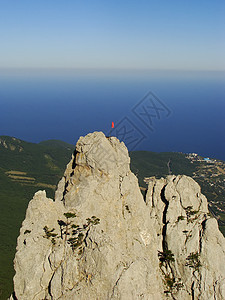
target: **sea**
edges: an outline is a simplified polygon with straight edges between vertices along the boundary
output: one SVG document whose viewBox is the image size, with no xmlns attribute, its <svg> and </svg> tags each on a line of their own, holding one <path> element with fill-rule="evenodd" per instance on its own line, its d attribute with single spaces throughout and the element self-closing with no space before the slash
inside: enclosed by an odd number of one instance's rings
<svg viewBox="0 0 225 300">
<path fill-rule="evenodd" d="M 30 142 L 37 143 L 44 140 L 57 139 L 75 145 L 79 137 L 95 131 L 102 131 L 108 136 L 115 136 L 125 143 L 130 151 L 139 150 L 162 152 L 170 151 L 188 153 L 194 152 L 204 157 L 225 160 L 225 72 L 217 71 L 125 70 L 84 70 L 44 69 L 40 70 L 34 69 L 24 70 L 0 69 L 0 135 L 12 136 Z"/>
</svg>

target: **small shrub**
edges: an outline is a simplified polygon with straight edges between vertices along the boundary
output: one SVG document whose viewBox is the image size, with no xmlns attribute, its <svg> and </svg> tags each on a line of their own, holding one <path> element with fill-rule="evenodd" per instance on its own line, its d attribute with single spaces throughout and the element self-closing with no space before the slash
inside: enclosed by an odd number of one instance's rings
<svg viewBox="0 0 225 300">
<path fill-rule="evenodd" d="M 201 266 L 200 260 L 199 257 L 199 253 L 197 252 L 193 253 L 193 251 L 186 259 L 187 262 L 186 262 L 185 266 L 190 266 L 188 267 L 195 269 L 193 270 L 199 271 L 199 269 Z"/>
<path fill-rule="evenodd" d="M 45 233 L 45 236 L 43 237 L 48 239 L 52 237 L 56 237 L 58 235 L 55 233 L 54 232 L 55 229 L 54 228 L 50 230 L 46 225 L 43 229 Z"/>
<path fill-rule="evenodd" d="M 92 216 L 90 220 L 90 218 L 85 219 L 87 220 L 87 225 L 93 224 L 91 225 L 96 225 L 100 223 L 100 219 L 95 216 Z"/>
<path fill-rule="evenodd" d="M 170 290 L 171 290 L 175 282 L 175 279 L 170 277 L 169 275 L 165 275 L 165 282 L 169 289 Z"/>
<path fill-rule="evenodd" d="M 75 218 L 77 216 L 75 215 L 77 214 L 73 213 L 67 212 L 69 213 L 64 213 L 64 215 L 67 219 L 71 218 Z"/>
<path fill-rule="evenodd" d="M 95 216 L 90 217 L 92 218 L 87 218 L 87 223 L 86 223 L 82 225 L 73 224 L 71 220 L 70 223 L 68 219 L 77 217 L 76 216 L 76 215 L 77 214 L 68 212 L 63 214 L 67 218 L 66 222 L 62 220 L 57 220 L 58 223 L 60 227 L 61 235 L 61 239 L 65 239 L 64 240 L 65 243 L 69 244 L 73 251 L 75 251 L 78 247 L 79 249 L 78 255 L 83 253 L 84 244 L 86 235 L 91 226 L 92 226 L 96 225 L 100 223 L 100 219 Z M 59 236 L 55 233 L 54 232 L 54 228 L 50 230 L 46 225 L 43 229 L 45 233 L 45 238 L 50 239 L 51 237 L 51 241 L 54 246 L 56 243 L 56 241 L 55 237 L 59 238 Z"/>
<path fill-rule="evenodd" d="M 181 289 L 182 289 L 184 285 L 183 286 L 183 282 L 182 284 L 180 277 L 179 279 L 175 279 L 173 276 L 171 277 L 168 275 L 164 275 L 164 282 L 167 288 L 169 288 L 163 293 L 170 294 L 168 293 L 173 294 L 177 292 Z"/>
<path fill-rule="evenodd" d="M 196 219 L 197 219 L 198 216 L 197 215 L 199 211 L 193 210 L 193 206 L 189 206 L 185 209 L 186 213 L 188 222 L 192 222 Z M 192 217 L 195 216 L 194 218 Z"/>
<path fill-rule="evenodd" d="M 163 252 L 159 251 L 158 252 L 159 259 L 161 263 L 160 262 L 161 266 L 165 261 L 166 263 L 170 262 L 174 262 L 174 254 L 170 251 L 172 250 L 164 250 Z"/>
<path fill-rule="evenodd" d="M 184 220 L 186 218 L 183 216 L 178 216 L 177 222 L 181 221 L 179 220 Z"/>
<path fill-rule="evenodd" d="M 59 220 L 57 221 L 60 227 L 62 226 L 66 226 L 66 224 L 63 220 Z"/>
</svg>

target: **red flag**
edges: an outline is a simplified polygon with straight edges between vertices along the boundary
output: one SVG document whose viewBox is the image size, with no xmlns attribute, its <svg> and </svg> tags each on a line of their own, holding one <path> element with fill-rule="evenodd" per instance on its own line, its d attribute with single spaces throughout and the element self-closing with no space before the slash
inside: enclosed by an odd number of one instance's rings
<svg viewBox="0 0 225 300">
<path fill-rule="evenodd" d="M 114 122 L 112 122 L 111 128 L 114 128 Z"/>
</svg>

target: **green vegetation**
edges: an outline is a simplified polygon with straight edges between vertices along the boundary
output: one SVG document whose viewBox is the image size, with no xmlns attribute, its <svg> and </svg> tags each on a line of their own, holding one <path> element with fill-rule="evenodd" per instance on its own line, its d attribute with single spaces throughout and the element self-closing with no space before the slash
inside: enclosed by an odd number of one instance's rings
<svg viewBox="0 0 225 300">
<path fill-rule="evenodd" d="M 165 275 L 164 273 L 164 283 L 167 288 L 167 290 L 163 292 L 166 294 L 172 294 L 170 295 L 176 294 L 179 290 L 183 288 L 183 283 L 182 283 L 180 278 L 176 280 L 173 276 Z"/>
<path fill-rule="evenodd" d="M 77 248 L 78 249 L 78 253 L 80 256 L 83 252 L 84 246 L 84 241 L 90 228 L 92 226 L 98 225 L 100 223 L 100 219 L 95 217 L 95 216 L 90 217 L 92 218 L 87 218 L 86 221 L 88 222 L 80 226 L 75 224 L 72 224 L 70 228 L 73 231 L 66 230 L 66 236 L 67 234 L 70 236 L 67 242 L 71 247 L 74 252 Z"/>
<path fill-rule="evenodd" d="M 160 263 L 159 264 L 161 270 L 164 277 L 164 283 L 166 290 L 163 292 L 166 294 L 171 294 L 172 296 L 178 292 L 183 286 L 183 283 L 182 283 L 180 278 L 177 278 L 175 277 L 173 272 L 172 271 L 172 265 L 175 260 L 174 257 L 174 255 L 171 250 L 167 249 L 164 249 L 164 251 L 158 251 L 158 255 Z"/>
<path fill-rule="evenodd" d="M 50 239 L 51 237 L 55 237 L 58 235 L 56 233 L 54 233 L 55 229 L 56 228 L 51 229 L 51 230 L 47 228 L 49 227 L 45 226 L 43 229 L 45 233 L 44 238 Z"/>
<path fill-rule="evenodd" d="M 56 228 L 54 228 L 50 230 L 46 225 L 43 229 L 45 233 L 44 238 L 50 239 L 54 247 L 57 243 L 56 239 L 60 239 L 58 238 L 64 239 L 65 243 L 69 244 L 73 252 L 77 249 L 78 249 L 78 253 L 80 256 L 83 252 L 84 246 L 84 241 L 88 231 L 90 230 L 91 226 L 94 226 L 99 224 L 100 223 L 100 219 L 94 216 L 91 217 L 86 219 L 87 222 L 85 224 L 81 225 L 74 224 L 73 221 L 69 221 L 70 218 L 75 218 L 76 214 L 74 213 L 68 212 L 63 214 L 66 218 L 66 222 L 62 220 L 57 220 L 59 227 L 60 225 L 60 230 L 61 234 L 60 236 L 54 232 Z"/>
<path fill-rule="evenodd" d="M 186 259 L 187 263 L 184 265 L 191 267 L 189 268 L 193 268 L 195 271 L 199 271 L 199 269 L 201 266 L 200 260 L 199 257 L 199 253 L 197 252 L 193 253 L 191 253 Z"/>
<path fill-rule="evenodd" d="M 194 269 L 195 271 L 199 271 L 200 266 L 201 268 L 201 263 L 199 257 L 199 253 L 197 252 L 194 253 L 193 251 L 186 259 L 187 263 L 184 265 Z"/>
<path fill-rule="evenodd" d="M 197 216 L 198 212 L 199 211 L 193 210 L 193 206 L 188 206 L 185 210 L 186 212 L 188 224 L 190 222 L 192 222 L 197 219 L 198 215 Z"/>
<path fill-rule="evenodd" d="M 195 170 L 195 166 L 192 165 L 188 159 L 186 159 L 185 155 L 181 153 L 170 152 L 166 152 L 158 153 L 146 151 L 136 151 L 134 152 L 130 152 L 131 162 L 131 169 L 133 173 L 137 175 L 140 185 L 145 186 L 143 181 L 144 177 L 149 177 L 154 176 L 157 178 L 168 175 L 169 173 L 167 164 L 170 159 L 171 163 L 170 163 L 172 174 L 176 175 L 183 174 L 191 176 Z"/>
<path fill-rule="evenodd" d="M 75 213 L 71 213 L 67 212 L 69 213 L 64 213 L 64 215 L 67 219 L 68 220 L 70 218 L 75 218 L 76 216 L 76 214 Z"/>
<path fill-rule="evenodd" d="M 163 264 L 163 263 L 167 263 L 174 262 L 174 254 L 170 251 L 172 250 L 164 250 L 163 252 L 159 251 L 158 254 L 158 255 L 160 262 L 160 266 L 164 265 Z"/>
<path fill-rule="evenodd" d="M 185 217 L 183 216 L 178 216 L 177 222 L 178 222 L 185 219 Z"/>
</svg>

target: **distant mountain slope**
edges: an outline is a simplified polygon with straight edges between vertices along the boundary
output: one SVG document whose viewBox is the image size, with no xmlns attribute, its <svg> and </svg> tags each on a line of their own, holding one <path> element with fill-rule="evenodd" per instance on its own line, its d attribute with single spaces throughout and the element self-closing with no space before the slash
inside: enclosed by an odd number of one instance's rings
<svg viewBox="0 0 225 300">
<path fill-rule="evenodd" d="M 158 153 L 147 151 L 135 151 L 130 153 L 131 161 L 131 168 L 134 173 L 138 176 L 140 184 L 142 185 L 144 177 L 154 176 L 157 177 L 161 177 L 167 175 L 171 172 L 171 173 L 176 175 L 180 174 L 184 174 L 190 176 L 192 176 L 195 170 L 195 166 L 193 166 L 183 153 L 169 152 L 164 152 Z"/>
<path fill-rule="evenodd" d="M 74 148 L 72 145 L 67 143 L 63 141 L 53 139 L 49 140 L 43 141 L 38 144 L 39 145 L 47 147 L 54 148 L 52 147 L 67 149 L 71 149 L 71 145 Z"/>
<path fill-rule="evenodd" d="M 52 140 L 44 141 L 38 144 L 30 143 L 12 137 L 4 136 L 0 136 L 0 234 L 1 238 L 0 249 L 0 299 L 5 300 L 12 290 L 13 264 L 12 262 L 14 257 L 16 245 L 16 239 L 19 233 L 19 229 L 23 220 L 28 203 L 36 191 L 45 189 L 48 197 L 52 197 L 54 193 L 56 185 L 61 178 L 74 150 L 74 146 L 58 140 Z M 136 151 L 130 153 L 131 161 L 131 170 L 138 178 L 141 187 L 146 187 L 143 178 L 152 176 L 161 177 L 169 174 L 169 172 L 176 175 L 183 174 L 194 177 L 200 184 L 204 193 L 207 197 L 213 211 L 217 217 L 220 217 L 220 229 L 225 235 L 225 227 L 222 222 L 225 221 L 225 214 L 220 210 L 225 208 L 224 200 L 225 198 L 224 185 L 213 182 L 218 179 L 224 182 L 225 176 L 222 171 L 225 173 L 224 162 L 218 167 L 217 165 L 211 165 L 203 161 L 192 161 L 186 158 L 186 154 L 169 152 L 161 153 L 157 153 L 145 151 Z M 218 168 L 218 177 L 213 176 Z"/>
<path fill-rule="evenodd" d="M 45 168 L 50 171 L 50 175 L 58 174 L 58 170 L 61 168 L 65 169 L 65 159 L 68 160 L 74 148 L 74 146 L 58 141 L 48 141 L 37 144 L 25 142 L 18 139 L 8 137 L 0 136 L 0 149 L 1 153 L 0 160 L 0 164 L 1 168 L 7 171 L 14 170 L 23 172 L 27 172 L 31 175 L 37 176 L 36 180 L 37 179 L 45 180 L 43 177 L 45 172 Z M 46 183 L 52 183 L 47 181 Z"/>
</svg>

